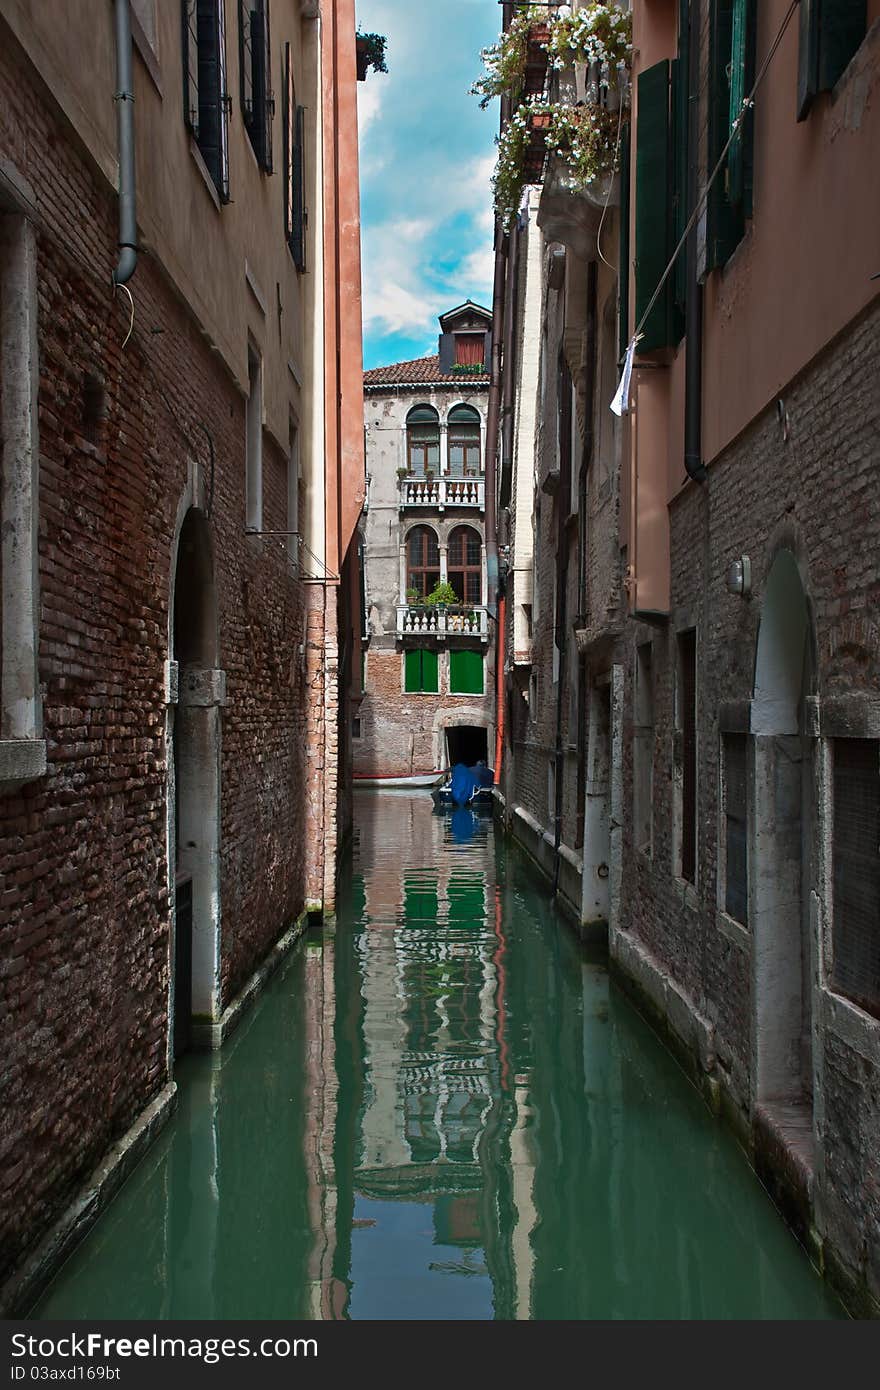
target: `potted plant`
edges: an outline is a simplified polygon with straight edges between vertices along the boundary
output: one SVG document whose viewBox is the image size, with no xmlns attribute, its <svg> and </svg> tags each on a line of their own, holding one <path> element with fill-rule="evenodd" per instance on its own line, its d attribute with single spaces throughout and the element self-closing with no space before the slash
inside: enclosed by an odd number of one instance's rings
<svg viewBox="0 0 880 1390">
<path fill-rule="evenodd" d="M 628 66 L 632 53 L 632 17 L 630 13 L 607 4 L 597 3 L 571 14 L 555 17 L 552 22 L 547 46 L 550 63 L 556 71 L 574 63 L 599 64 L 606 85 L 617 87 L 621 68 Z"/>
<path fill-rule="evenodd" d="M 414 588 L 408 588 L 406 591 L 406 597 L 407 603 L 411 606 L 417 606 L 422 602 L 418 590 Z"/>
<path fill-rule="evenodd" d="M 434 588 L 425 598 L 425 603 L 443 610 L 450 605 L 455 605 L 458 601 L 458 596 L 449 581 L 438 581 Z"/>
<path fill-rule="evenodd" d="M 508 95 L 515 97 L 521 93 L 525 77 L 530 44 L 545 47 L 550 37 L 546 11 L 540 5 L 531 5 L 528 10 L 519 12 L 496 42 L 480 52 L 485 71 L 473 84 L 470 91 L 481 98 L 480 105 L 484 109 L 495 96 Z"/>
<path fill-rule="evenodd" d="M 409 470 L 405 467 L 399 467 L 397 470 L 397 478 L 401 481 L 409 476 Z"/>
<path fill-rule="evenodd" d="M 385 36 L 375 33 L 362 33 L 358 31 L 356 35 L 356 53 L 357 77 L 359 81 L 365 81 L 370 68 L 377 73 L 384 73 L 388 71 L 385 59 L 385 53 L 387 41 Z"/>
</svg>

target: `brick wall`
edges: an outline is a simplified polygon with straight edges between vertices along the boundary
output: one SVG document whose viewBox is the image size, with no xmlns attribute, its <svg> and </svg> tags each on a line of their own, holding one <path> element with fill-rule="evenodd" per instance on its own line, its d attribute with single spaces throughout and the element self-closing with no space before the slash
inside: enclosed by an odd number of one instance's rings
<svg viewBox="0 0 880 1390">
<path fill-rule="evenodd" d="M 115 203 L 32 81 L 30 72 L 8 49 L 0 61 L 0 116 L 0 156 L 14 162 L 31 186 L 38 231 L 40 382 L 40 674 L 49 765 L 45 777 L 0 801 L 0 1016 L 3 1030 L 4 1090 L 0 1124 L 0 1275 L 56 1216 L 79 1182 L 167 1079 L 169 939 L 164 666 L 169 654 L 169 594 L 179 505 L 197 459 L 201 495 L 210 515 L 217 595 L 220 662 L 227 677 L 227 703 L 222 712 L 220 869 L 222 1005 L 226 1005 L 305 901 L 308 752 L 322 733 L 325 707 L 309 684 L 303 586 L 293 576 L 279 544 L 244 534 L 244 401 L 153 262 L 143 254 L 131 287 L 137 307 L 134 335 L 123 348 L 130 317 L 123 296 L 114 302 L 107 289 L 115 254 Z M 265 528 L 286 527 L 286 462 L 279 447 L 264 437 Z M 87 371 L 105 383 L 106 415 L 93 443 L 84 435 L 82 388 Z M 308 650 L 324 647 L 323 609 L 310 615 Z M 213 472 L 203 426 L 213 442 Z"/>
</svg>

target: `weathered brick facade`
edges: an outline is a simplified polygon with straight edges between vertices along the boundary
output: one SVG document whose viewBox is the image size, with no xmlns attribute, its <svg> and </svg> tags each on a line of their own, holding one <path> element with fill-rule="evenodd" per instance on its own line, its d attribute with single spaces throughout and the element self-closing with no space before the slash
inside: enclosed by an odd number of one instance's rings
<svg viewBox="0 0 880 1390">
<path fill-rule="evenodd" d="M 335 894 L 337 597 L 333 586 L 300 577 L 289 553 L 289 456 L 267 429 L 262 435 L 262 529 L 276 536 L 245 532 L 245 395 L 157 260 L 142 252 L 133 287 L 136 309 L 132 324 L 128 298 L 109 289 L 117 242 L 117 199 L 53 103 L 23 52 L 0 24 L 0 164 L 4 218 L 35 233 L 39 368 L 39 676 L 47 766 L 46 774 L 0 797 L 0 1026 L 3 1064 L 0 1115 L 0 1285 L 65 1209 L 82 1183 L 157 1098 L 171 1099 L 174 965 L 174 741 L 182 706 L 174 687 L 174 592 L 181 528 L 195 508 L 210 539 L 217 666 L 211 699 L 219 722 L 219 821 L 215 895 L 219 932 L 215 1026 L 303 909 L 332 905 Z M 4 1305 L 22 1308 L 16 1275 L 3 1292 Z"/>
</svg>

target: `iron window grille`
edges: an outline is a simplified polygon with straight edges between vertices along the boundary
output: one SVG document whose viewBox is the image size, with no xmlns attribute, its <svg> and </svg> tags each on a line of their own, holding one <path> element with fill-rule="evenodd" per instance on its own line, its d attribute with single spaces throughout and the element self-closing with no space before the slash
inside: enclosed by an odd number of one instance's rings
<svg viewBox="0 0 880 1390">
<path fill-rule="evenodd" d="M 876 740 L 840 737 L 833 742 L 833 834 L 832 838 L 833 890 L 832 930 L 833 954 L 832 987 L 875 1017 L 880 1017 L 880 823 L 880 746 Z"/>
<path fill-rule="evenodd" d="M 198 147 L 221 201 L 229 202 L 229 154 L 228 125 L 231 103 L 226 87 L 225 18 L 223 0 L 183 0 L 182 9 L 183 36 L 184 119 Z"/>
<path fill-rule="evenodd" d="M 273 171 L 272 148 L 272 126 L 275 104 L 271 88 L 270 33 L 268 0 L 239 0 L 240 93 L 244 124 L 260 167 L 269 174 Z"/>
</svg>

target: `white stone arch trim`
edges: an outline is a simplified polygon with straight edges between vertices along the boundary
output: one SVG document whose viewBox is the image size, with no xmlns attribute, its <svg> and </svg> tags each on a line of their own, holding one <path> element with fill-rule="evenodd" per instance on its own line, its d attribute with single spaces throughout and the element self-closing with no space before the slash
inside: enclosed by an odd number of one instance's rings
<svg viewBox="0 0 880 1390">
<path fill-rule="evenodd" d="M 492 715 L 483 709 L 459 705 L 451 706 L 447 705 L 435 712 L 432 723 L 432 747 L 435 759 L 434 766 L 438 768 L 446 766 L 445 759 L 445 733 L 447 729 L 465 726 L 483 728 L 487 729 L 487 746 L 490 766 L 494 760 L 495 721 Z M 445 697 L 450 700 L 456 697 Z"/>
</svg>

